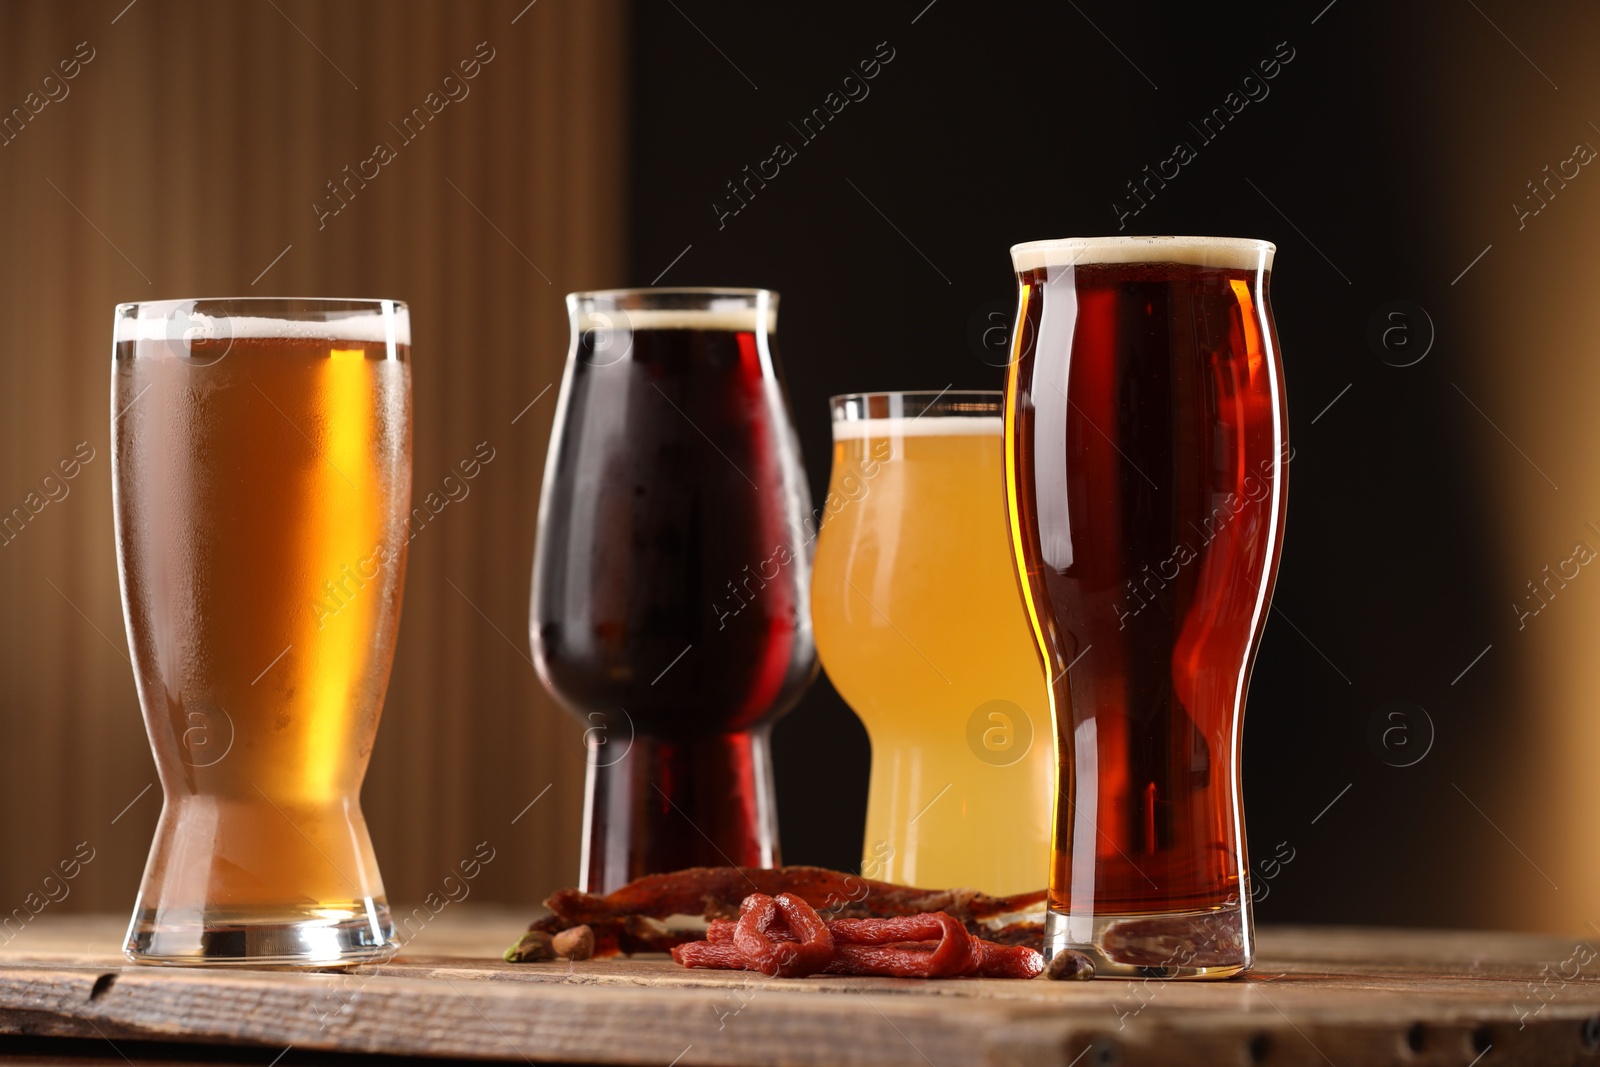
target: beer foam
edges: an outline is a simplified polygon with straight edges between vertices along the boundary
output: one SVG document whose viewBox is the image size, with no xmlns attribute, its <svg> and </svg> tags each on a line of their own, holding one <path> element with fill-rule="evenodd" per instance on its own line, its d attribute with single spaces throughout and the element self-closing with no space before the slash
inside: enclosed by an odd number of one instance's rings
<svg viewBox="0 0 1600 1067">
<path fill-rule="evenodd" d="M 756 332 L 761 322 L 761 310 L 753 306 L 717 309 L 643 309 L 595 308 L 586 310 L 579 315 L 578 324 L 580 331 L 629 329 L 636 330 L 659 329 L 688 329 Z M 765 333 L 776 331 L 776 309 L 769 307 L 765 311 Z"/>
<path fill-rule="evenodd" d="M 1029 242 L 1012 246 L 1011 253 L 1015 271 L 1021 273 L 1041 268 L 1114 263 L 1176 263 L 1206 267 L 1248 270 L 1271 268 L 1276 245 L 1264 240 L 1239 238 L 1178 236 L 1126 236 L 1121 237 L 1070 238 Z"/>
<path fill-rule="evenodd" d="M 833 434 L 836 441 L 865 439 L 877 437 L 958 436 L 1000 435 L 1003 430 L 1003 418 L 999 416 L 928 416 L 896 417 L 838 420 L 833 423 Z"/>
<path fill-rule="evenodd" d="M 320 340 L 382 344 L 389 340 L 388 329 L 392 321 L 395 343 L 410 346 L 409 310 L 400 305 L 391 319 L 374 312 L 362 312 L 326 321 L 315 321 L 259 316 L 190 314 L 167 317 L 118 318 L 115 341 L 181 341 L 186 337 L 199 340 L 256 339 Z"/>
</svg>

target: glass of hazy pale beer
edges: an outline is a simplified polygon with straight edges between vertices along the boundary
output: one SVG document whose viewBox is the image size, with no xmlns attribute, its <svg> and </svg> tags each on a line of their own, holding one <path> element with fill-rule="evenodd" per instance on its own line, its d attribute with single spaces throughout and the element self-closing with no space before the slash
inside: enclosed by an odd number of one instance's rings
<svg viewBox="0 0 1600 1067">
<path fill-rule="evenodd" d="M 1003 482 L 1002 393 L 948 391 L 849 394 L 832 399 L 834 449 L 827 512 L 818 543 L 811 609 L 820 657 L 830 679 L 869 731 L 872 753 L 863 874 L 922 887 L 965 887 L 1005 895 L 1038 890 L 1048 865 L 1055 761 L 1045 684 L 1021 599 L 1007 533 Z"/>
<path fill-rule="evenodd" d="M 778 294 L 762 289 L 660 288 L 573 293 L 567 299 L 572 334 L 542 486 L 530 608 L 530 637 L 539 677 L 583 726 L 587 773 L 579 886 L 589 892 L 609 892 L 642 875 L 696 866 L 773 867 L 781 862 L 769 740 L 773 722 L 796 703 L 816 672 L 808 601 L 811 567 L 809 492 L 784 388 L 776 341 Z"/>
<path fill-rule="evenodd" d="M 238 299 L 123 304 L 116 309 L 112 392 L 113 492 L 122 595 L 137 688 L 165 799 L 123 951 L 138 963 L 342 966 L 385 955 L 395 944 L 388 906 L 358 800 L 391 668 L 405 569 L 412 438 L 409 316 L 404 303 L 382 300 Z"/>
<path fill-rule="evenodd" d="M 1288 453 L 1283 374 L 1267 291 L 1275 246 L 1264 241 L 1227 238 L 1129 237 L 1041 241 L 1012 247 L 1019 297 L 1006 390 L 1006 488 L 1011 533 L 1029 618 L 1049 676 L 1061 767 L 1045 950 L 1082 952 L 1104 976 L 1227 977 L 1250 968 L 1254 950 L 1239 769 L 1240 733 L 1249 674 L 1270 603 L 1283 534 Z"/>
</svg>

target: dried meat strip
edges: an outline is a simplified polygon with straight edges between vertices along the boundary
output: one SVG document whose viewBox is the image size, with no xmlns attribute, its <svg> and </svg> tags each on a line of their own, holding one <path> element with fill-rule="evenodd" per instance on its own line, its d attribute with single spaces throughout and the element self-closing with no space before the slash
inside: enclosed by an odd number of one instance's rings
<svg viewBox="0 0 1600 1067">
<path fill-rule="evenodd" d="M 749 969 L 746 959 L 736 946 L 730 943 L 713 944 L 707 941 L 698 941 L 679 945 L 671 950 L 671 955 L 676 962 L 685 967 L 696 968 L 742 970 Z"/>
<path fill-rule="evenodd" d="M 685 967 L 756 970 L 770 977 L 798 977 L 819 972 L 842 975 L 935 978 L 963 976 L 1028 979 L 1036 977 L 1044 970 L 1043 956 L 1029 947 L 1001 945 L 971 936 L 964 924 L 945 912 L 877 919 L 823 921 L 806 902 L 786 895 L 749 894 L 742 900 L 739 921 L 713 920 L 704 942 L 679 946 L 671 951 L 675 960 Z"/>
<path fill-rule="evenodd" d="M 838 943 L 885 944 L 897 942 L 936 941 L 944 937 L 946 928 L 941 919 L 950 919 L 945 913 L 931 913 L 898 917 L 836 920 L 830 923 L 830 929 Z"/>
<path fill-rule="evenodd" d="M 981 977 L 1016 979 L 1034 979 L 1043 972 L 1045 965 L 1042 954 L 1030 947 L 1015 945 L 1002 945 L 982 939 L 973 938 L 973 948 L 977 963 L 976 969 L 972 973 Z"/>
<path fill-rule="evenodd" d="M 787 893 L 781 893 L 774 898 L 789 934 L 795 937 L 798 943 L 796 965 L 797 973 L 815 973 L 826 967 L 833 957 L 835 945 L 831 930 L 810 904 Z"/>
<path fill-rule="evenodd" d="M 1011 922 L 998 927 L 989 927 L 980 923 L 968 923 L 969 932 L 990 942 L 1005 946 L 1025 946 L 1037 949 L 1042 943 L 1043 925 L 1040 920 Z"/>
<path fill-rule="evenodd" d="M 1012 979 L 1033 979 L 1043 972 L 1044 964 L 1042 955 L 1029 947 L 999 945 L 972 937 L 964 958 L 951 955 L 942 963 L 938 954 L 946 942 L 905 942 L 881 944 L 840 942 L 837 946 L 834 961 L 825 973 L 861 976 L 883 976 L 928 978 L 966 976 Z M 956 958 L 962 963 L 958 970 L 947 969 Z"/>
<path fill-rule="evenodd" d="M 964 925 L 946 913 L 937 912 L 926 915 L 873 920 L 841 920 L 834 923 L 837 946 L 834 965 L 840 969 L 835 973 L 864 974 L 883 974 L 901 977 L 937 978 L 954 976 L 964 972 L 975 962 L 971 937 Z M 933 942 L 932 950 L 904 942 Z"/>
<path fill-rule="evenodd" d="M 749 968 L 771 977 L 802 977 L 819 971 L 829 965 L 834 955 L 834 943 L 830 931 L 810 905 L 785 893 L 775 897 L 757 893 L 748 895 L 741 904 L 741 914 L 733 933 L 733 943 L 743 956 Z"/>
<path fill-rule="evenodd" d="M 595 958 L 663 951 L 699 939 L 695 932 L 669 929 L 657 921 L 674 915 L 700 916 L 713 921 L 737 920 L 742 900 L 753 891 L 775 897 L 784 893 L 808 904 L 826 921 L 913 916 L 941 910 L 964 923 L 970 935 L 1003 944 L 1039 946 L 1043 927 L 1039 921 L 1013 918 L 1036 908 L 1046 899 L 1043 891 L 996 898 L 967 889 L 931 890 L 890 884 L 822 868 L 793 866 L 770 869 L 742 868 L 694 868 L 640 878 L 604 896 L 563 889 L 545 901 L 553 913 L 533 923 L 528 929 L 554 935 L 582 923 L 591 926 L 595 935 Z"/>
<path fill-rule="evenodd" d="M 639 878 L 604 896 L 569 889 L 556 892 L 544 901 L 556 920 L 566 926 L 636 915 L 664 918 L 675 915 L 697 915 L 715 918 L 731 916 L 751 891 L 773 896 L 783 893 L 802 899 L 820 912 L 833 917 L 885 917 L 945 911 L 962 920 L 982 920 L 1034 909 L 1046 899 L 1044 890 L 1007 897 L 993 897 L 968 889 L 932 890 L 891 884 L 817 867 L 793 866 L 768 869 L 727 867 L 693 868 Z"/>
</svg>

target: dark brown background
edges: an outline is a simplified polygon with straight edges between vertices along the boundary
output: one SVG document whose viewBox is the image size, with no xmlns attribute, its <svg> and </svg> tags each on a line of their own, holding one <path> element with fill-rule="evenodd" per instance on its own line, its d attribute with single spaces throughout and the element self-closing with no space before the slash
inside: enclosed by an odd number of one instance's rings
<svg viewBox="0 0 1600 1067">
<path fill-rule="evenodd" d="M 0 109 L 10 109 L 85 39 L 96 57 L 0 157 L 0 503 L 7 510 L 81 440 L 98 450 L 80 477 L 0 555 L 0 911 L 10 910 L 82 839 L 99 850 L 63 907 L 129 907 L 158 804 L 122 638 L 111 531 L 106 437 L 110 308 L 117 300 L 256 292 L 402 297 L 414 310 L 418 492 L 487 439 L 498 457 L 414 544 L 399 657 L 364 799 L 392 899 L 417 900 L 482 839 L 498 848 L 474 894 L 522 905 L 574 877 L 582 764 L 580 733 L 540 691 L 526 658 L 526 607 L 534 512 L 554 393 L 510 421 L 560 375 L 566 290 L 622 283 L 767 285 L 782 291 L 781 345 L 816 500 L 827 480 L 827 395 L 870 388 L 996 387 L 999 373 L 970 345 L 969 327 L 1012 299 L 1006 246 L 1020 240 L 1117 231 L 1110 201 L 1284 40 L 1296 58 L 1131 224 L 1129 232 L 1241 234 L 1278 242 L 1274 287 L 1296 450 L 1283 574 L 1252 687 L 1244 750 L 1250 838 L 1258 859 L 1287 841 L 1296 858 L 1272 876 L 1260 919 L 1423 923 L 1581 930 L 1600 920 L 1600 797 L 1593 770 L 1600 747 L 1600 580 L 1583 573 L 1520 631 L 1512 604 L 1581 538 L 1600 549 L 1600 433 L 1596 428 L 1600 181 L 1585 170 L 1520 230 L 1511 204 L 1580 140 L 1600 146 L 1600 76 L 1588 54 L 1600 17 L 1578 3 L 1430 0 L 1400 8 L 1370 0 L 1231 6 L 1089 3 L 1005 9 L 953 0 L 759 7 L 719 0 L 391 3 L 99 1 L 78 5 L 0 4 Z M 787 858 L 850 867 L 856 862 L 868 756 L 863 732 L 823 679 L 775 734 Z M 348 208 L 319 233 L 311 202 L 484 39 L 497 58 Z M 884 40 L 896 58 L 748 207 L 719 226 L 711 203 Z M 1399 299 L 1424 308 L 1437 340 L 1417 366 L 1388 366 L 1368 341 L 1369 326 Z M 1392 700 L 1427 709 L 1434 737 L 1419 763 L 1370 739 Z"/>
<path fill-rule="evenodd" d="M 1449 0 L 1396 5 L 1364 0 L 1229 5 L 1076 3 L 1009 10 L 951 0 L 862 7 L 838 1 L 752 16 L 740 4 L 703 1 L 691 7 L 637 4 L 634 136 L 633 280 L 643 284 L 692 241 L 668 280 L 686 285 L 734 278 L 783 291 L 782 346 L 814 494 L 826 479 L 828 394 L 868 388 L 999 387 L 1001 375 L 973 353 L 969 324 L 1014 299 L 1006 247 L 1021 240 L 1117 232 L 1111 201 L 1184 138 L 1199 152 L 1126 232 L 1252 235 L 1278 243 L 1272 298 L 1282 339 L 1294 454 L 1281 578 L 1252 683 L 1243 750 L 1248 829 L 1257 877 L 1269 875 L 1258 919 L 1522 927 L 1594 933 L 1600 918 L 1600 795 L 1592 768 L 1600 751 L 1600 582 L 1585 571 L 1521 631 L 1511 604 L 1582 538 L 1600 552 L 1600 433 L 1596 425 L 1600 182 L 1586 170 L 1521 231 L 1510 204 L 1582 139 L 1600 148 L 1600 73 L 1584 51 L 1600 26 L 1592 6 Z M 864 735 L 836 696 L 821 683 L 774 736 L 781 809 L 789 855 L 852 862 L 867 758 Z M 719 231 L 711 201 L 832 89 L 851 66 L 887 39 L 898 57 L 800 156 Z M 1421 305 L 1437 337 L 1428 356 L 1409 368 L 1386 364 L 1367 337 L 1395 300 Z M 1210 145 L 1190 129 L 1283 42 L 1296 56 Z M 1262 870 L 1283 842 L 1294 862 Z M 1413 311 L 1407 328 L 1420 344 L 1427 324 Z"/>
</svg>

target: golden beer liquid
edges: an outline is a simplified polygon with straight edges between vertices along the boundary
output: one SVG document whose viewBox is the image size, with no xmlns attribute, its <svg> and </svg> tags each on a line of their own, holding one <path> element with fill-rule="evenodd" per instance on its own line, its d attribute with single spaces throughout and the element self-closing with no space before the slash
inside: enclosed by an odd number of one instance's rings
<svg viewBox="0 0 1600 1067">
<path fill-rule="evenodd" d="M 246 337 L 212 346 L 196 342 L 185 359 L 164 342 L 120 342 L 115 367 L 116 503 L 127 618 L 139 692 L 166 798 L 134 922 L 169 931 L 193 923 L 366 922 L 379 942 L 389 935 L 384 893 L 359 806 L 359 791 L 377 731 L 394 646 L 404 574 L 410 480 L 410 373 L 404 344 L 393 359 L 382 342 Z"/>
<path fill-rule="evenodd" d="M 1049 872 L 1055 753 L 1044 678 L 1011 561 L 1002 480 L 1002 419 L 929 415 L 916 419 L 874 419 L 837 423 L 828 509 L 817 545 L 811 607 L 819 655 L 833 684 L 863 722 L 872 740 L 872 762 L 863 869 L 870 877 L 931 888 L 967 887 L 998 895 L 1044 888 Z"/>
</svg>

